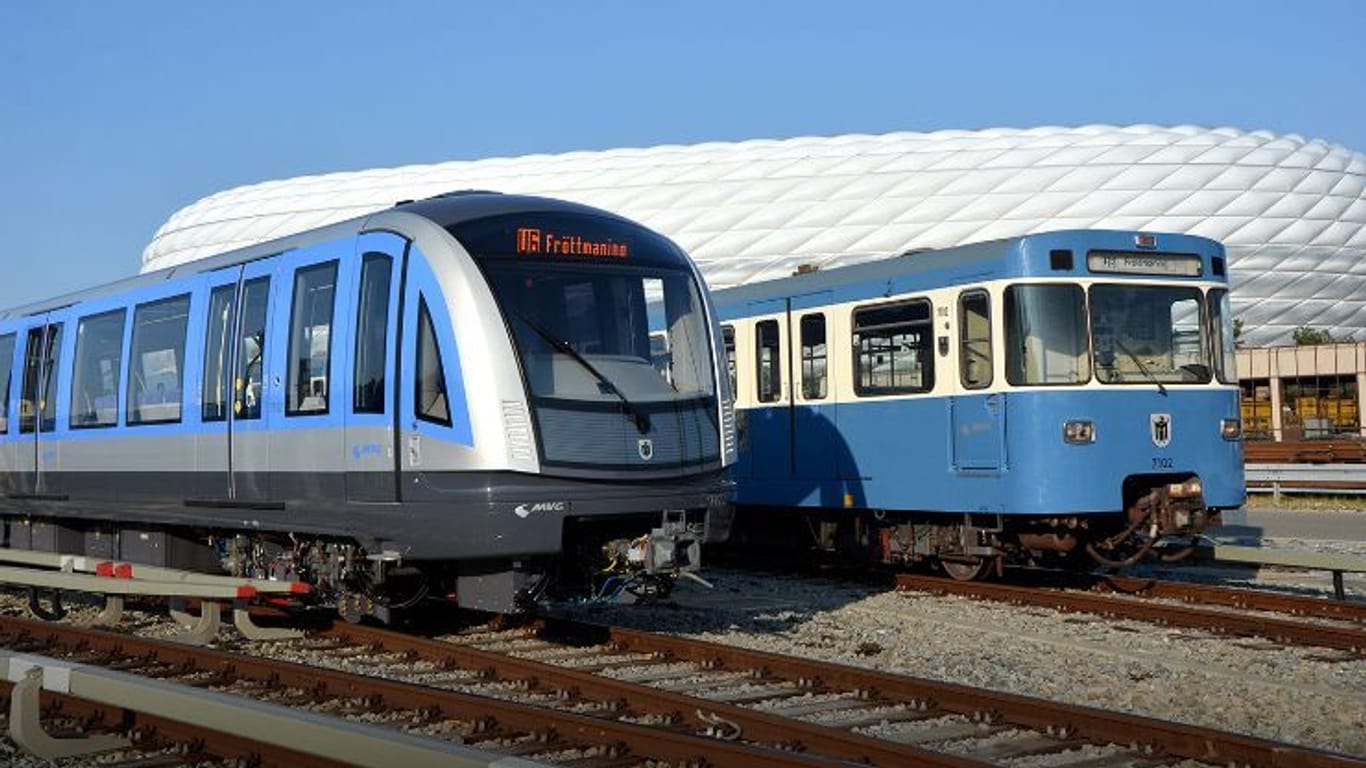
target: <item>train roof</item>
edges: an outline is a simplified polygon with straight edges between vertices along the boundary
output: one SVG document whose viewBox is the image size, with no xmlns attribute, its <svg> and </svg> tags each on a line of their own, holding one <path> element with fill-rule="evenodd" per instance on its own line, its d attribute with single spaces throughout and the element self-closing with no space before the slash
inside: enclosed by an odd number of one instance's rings
<svg viewBox="0 0 1366 768">
<path fill-rule="evenodd" d="M 1022 249 L 1033 243 L 1059 244 L 1063 241 L 1082 239 L 1085 247 L 1115 247 L 1115 242 L 1096 242 L 1131 237 L 1136 233 L 1131 231 L 1074 229 L 1035 233 L 1018 237 L 1004 238 L 937 250 L 913 250 L 896 256 L 828 270 L 821 270 L 714 291 L 717 304 L 726 304 L 819 292 L 839 287 L 886 280 L 902 275 L 954 270 L 966 277 L 978 271 L 985 272 L 988 264 L 1000 261 L 1007 251 Z M 1169 244 L 1175 240 L 1177 249 L 1196 247 L 1222 249 L 1218 242 L 1204 237 L 1166 233 L 1156 234 Z M 1162 251 L 1171 252 L 1171 248 L 1164 246 Z"/>
<path fill-rule="evenodd" d="M 538 196 L 504 194 L 492 191 L 468 190 L 447 193 L 416 201 L 397 201 L 394 207 L 285 237 L 267 241 L 204 258 L 0 311 L 0 321 L 48 312 L 113 293 L 136 289 L 186 275 L 206 272 L 256 260 L 315 243 L 352 235 L 366 228 L 369 223 L 381 221 L 395 213 L 415 215 L 428 220 L 444 229 L 465 222 L 506 214 L 522 212 L 547 213 L 571 213 L 602 217 L 624 222 L 635 223 L 616 214 L 587 205 Z"/>
</svg>

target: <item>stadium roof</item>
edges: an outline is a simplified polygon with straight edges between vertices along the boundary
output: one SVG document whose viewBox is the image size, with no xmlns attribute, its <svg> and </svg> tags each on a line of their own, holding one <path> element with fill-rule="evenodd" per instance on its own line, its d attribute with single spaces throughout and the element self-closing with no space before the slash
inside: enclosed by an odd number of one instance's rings
<svg viewBox="0 0 1366 768">
<path fill-rule="evenodd" d="M 545 195 L 586 203 L 634 218 L 670 236 L 694 256 L 713 288 L 787 276 L 801 263 L 830 268 L 905 252 L 1066 228 L 1109 228 L 1183 232 L 1219 239 L 1228 247 L 1236 313 L 1244 322 L 1244 340 L 1251 345 L 1288 342 L 1292 329 L 1307 324 L 1342 336 L 1366 328 L 1366 155 L 1321 140 L 1228 128 L 1093 125 L 761 140 L 462 161 L 301 177 L 241 187 L 214 194 L 179 211 L 161 227 L 144 253 L 144 272 L 387 208 L 396 202 L 467 188 Z"/>
</svg>

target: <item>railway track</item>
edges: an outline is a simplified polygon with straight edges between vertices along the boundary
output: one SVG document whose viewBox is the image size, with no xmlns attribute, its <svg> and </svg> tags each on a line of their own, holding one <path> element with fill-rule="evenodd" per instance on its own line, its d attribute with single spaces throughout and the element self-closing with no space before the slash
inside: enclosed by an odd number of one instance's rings
<svg viewBox="0 0 1366 768">
<path fill-rule="evenodd" d="M 1359 656 L 1366 655 L 1366 605 L 1224 587 L 1125 577 L 1096 577 L 1047 574 L 1028 585 L 976 581 L 964 582 L 936 576 L 902 573 L 895 576 L 897 589 L 956 595 L 1026 605 L 1212 631 L 1223 634 L 1263 638 L 1281 643 L 1331 648 Z M 1282 615 L 1270 616 L 1248 610 Z M 1179 605 L 1164 600 L 1181 601 Z"/>
<path fill-rule="evenodd" d="M 596 768 L 639 766 L 690 768 L 757 765 L 813 767 L 834 765 L 834 761 L 788 751 L 690 733 L 669 723 L 634 722 L 615 701 L 605 702 L 614 717 L 602 717 L 590 705 L 553 708 L 507 700 L 512 690 L 497 698 L 362 674 L 261 658 L 253 654 L 197 647 L 70 626 L 0 616 L 0 647 L 23 653 L 40 653 L 66 661 L 132 673 L 141 676 L 355 719 L 450 739 L 493 755 L 527 759 L 528 763 L 505 762 L 509 765 L 534 765 L 546 762 Z M 449 680 L 476 681 L 487 678 L 486 670 L 446 670 Z M 574 691 L 565 688 L 552 694 L 551 699 L 574 700 Z"/>
<path fill-rule="evenodd" d="M 347 650 L 372 658 L 383 656 L 444 670 L 483 670 L 489 679 L 548 700 L 563 699 L 569 690 L 602 713 L 613 713 L 608 701 L 625 711 L 721 739 L 745 741 L 848 762 L 881 765 L 971 766 L 1006 765 L 1023 758 L 1058 768 L 1099 768 L 1103 766 L 1166 766 L 1194 760 L 1211 765 L 1270 766 L 1365 766 L 1349 757 L 1196 727 L 974 688 L 726 646 L 686 638 L 544 618 L 517 628 L 471 628 L 435 640 L 354 625 L 337 625 L 316 635 L 314 641 L 331 640 L 334 650 Z"/>
</svg>

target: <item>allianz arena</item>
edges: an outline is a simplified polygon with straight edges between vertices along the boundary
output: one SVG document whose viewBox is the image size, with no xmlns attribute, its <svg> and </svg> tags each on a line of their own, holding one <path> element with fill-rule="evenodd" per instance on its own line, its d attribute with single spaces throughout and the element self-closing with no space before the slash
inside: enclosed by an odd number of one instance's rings
<svg viewBox="0 0 1366 768">
<path fill-rule="evenodd" d="M 1243 320 L 1246 345 L 1288 344 L 1293 328 L 1309 326 L 1343 337 L 1366 329 L 1366 155 L 1320 140 L 1222 127 L 1094 126 L 796 138 L 499 158 L 348 172 L 267 182 L 216 193 L 177 212 L 160 228 L 143 255 L 143 271 L 153 270 L 364 214 L 408 200 L 460 189 L 483 189 L 554 196 L 597 206 L 637 219 L 672 237 L 698 261 L 711 285 L 717 288 L 785 276 L 802 264 L 830 268 L 902 253 L 1063 228 L 1111 228 L 1190 233 L 1222 240 L 1228 249 L 1237 316 Z"/>
</svg>

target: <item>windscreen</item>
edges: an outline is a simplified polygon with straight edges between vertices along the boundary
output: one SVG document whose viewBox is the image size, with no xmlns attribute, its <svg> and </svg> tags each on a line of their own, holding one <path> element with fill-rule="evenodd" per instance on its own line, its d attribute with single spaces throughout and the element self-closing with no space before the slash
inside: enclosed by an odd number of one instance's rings
<svg viewBox="0 0 1366 768">
<path fill-rule="evenodd" d="M 614 217 L 558 212 L 506 214 L 454 225 L 449 230 L 483 268 L 515 341 L 532 397 L 585 401 L 646 403 L 676 401 L 716 396 L 711 342 L 702 294 L 688 260 L 669 240 L 645 228 Z"/>
<path fill-rule="evenodd" d="M 670 269 L 615 266 L 579 266 L 502 262 L 486 266 L 490 282 L 514 336 L 532 396 L 593 401 L 615 401 L 619 393 L 634 402 L 678 400 L 714 395 L 714 378 L 702 301 L 691 274 Z M 646 303 L 662 299 L 664 323 L 652 338 Z"/>
<path fill-rule="evenodd" d="M 1182 286 L 1126 285 L 1094 285 L 1089 293 L 1097 379 L 1104 383 L 1208 383 L 1212 377 L 1205 333 L 1203 297 L 1199 288 Z"/>
</svg>

